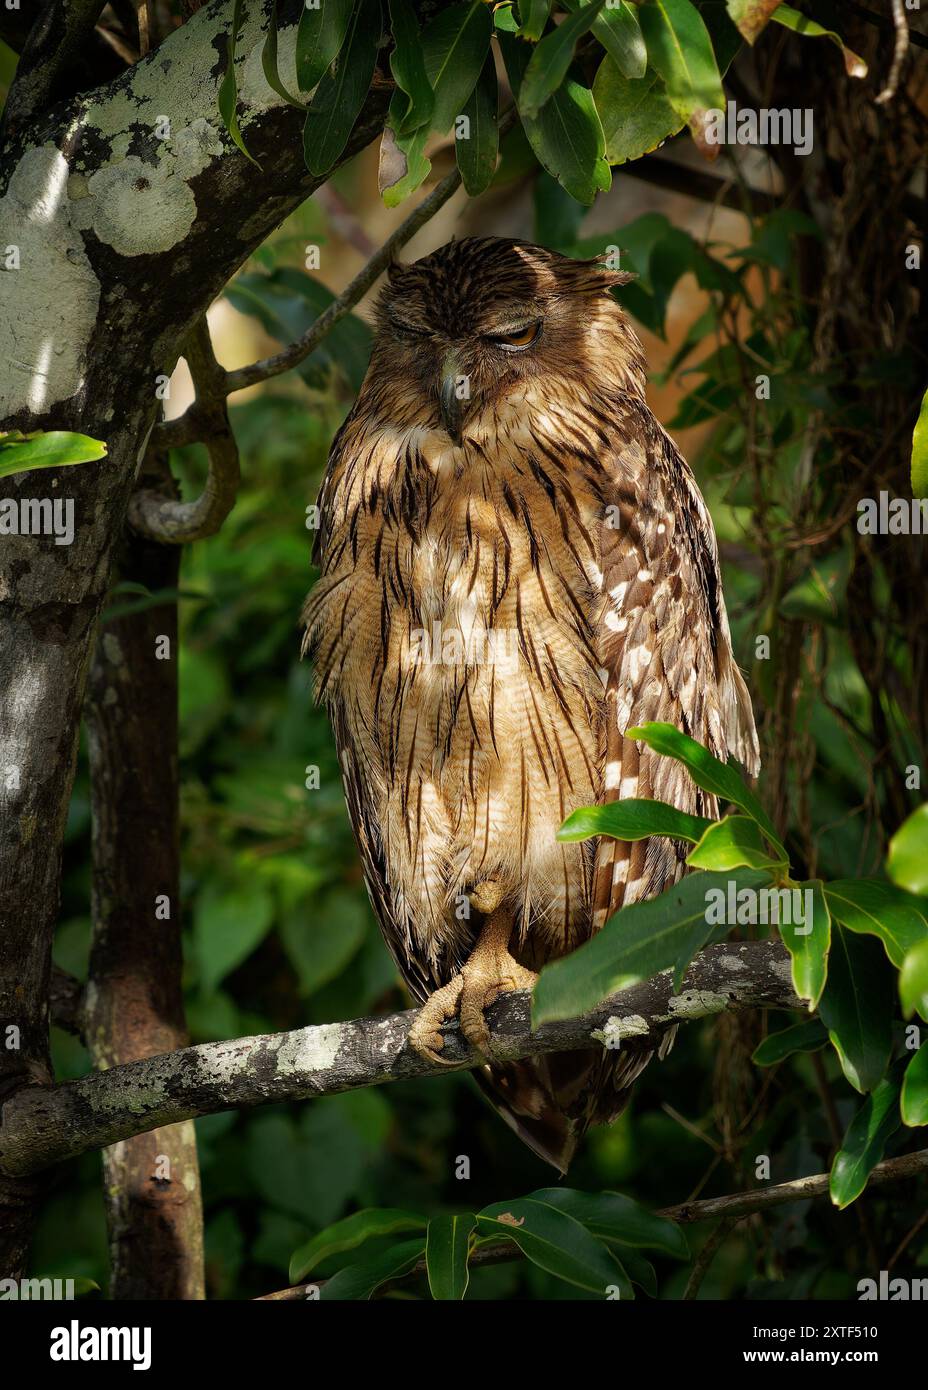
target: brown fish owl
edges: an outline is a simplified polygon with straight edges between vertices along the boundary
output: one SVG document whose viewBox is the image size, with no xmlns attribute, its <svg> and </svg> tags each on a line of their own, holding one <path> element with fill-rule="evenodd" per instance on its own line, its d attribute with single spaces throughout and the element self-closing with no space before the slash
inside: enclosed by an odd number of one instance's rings
<svg viewBox="0 0 928 1390">
<path fill-rule="evenodd" d="M 755 772 L 759 756 L 750 699 L 733 657 L 712 524 L 689 467 L 646 406 L 643 349 L 610 290 L 628 276 L 518 241 L 489 238 L 453 242 L 412 265 L 394 267 L 380 300 L 372 361 L 357 401 L 334 443 L 320 496 L 321 522 L 315 557 L 321 571 L 304 614 L 320 697 L 329 707 L 366 881 L 385 939 L 421 1011 L 409 1041 L 432 1057 L 442 1050 L 441 1024 L 455 1015 L 472 1043 L 487 1051 L 484 1010 L 502 991 L 530 987 L 537 969 L 587 940 L 621 906 L 658 893 L 683 872 L 683 850 L 671 841 L 558 843 L 555 832 L 576 807 L 627 797 L 655 797 L 702 815 L 716 809 L 674 761 L 622 736 L 627 727 L 664 720 Z M 504 1117 L 538 1154 L 564 1170 L 586 1125 L 614 1118 L 650 1053 L 630 1046 L 614 1053 L 597 1049 L 481 1068 L 478 1078 Z"/>
</svg>

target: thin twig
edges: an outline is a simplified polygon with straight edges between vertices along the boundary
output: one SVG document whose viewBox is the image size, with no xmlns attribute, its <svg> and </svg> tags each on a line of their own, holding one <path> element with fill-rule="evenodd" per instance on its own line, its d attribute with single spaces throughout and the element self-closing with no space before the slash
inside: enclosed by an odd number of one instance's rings
<svg viewBox="0 0 928 1390">
<path fill-rule="evenodd" d="M 655 1213 L 683 1224 L 692 1224 L 720 1216 L 722 1221 L 701 1249 L 683 1297 L 693 1299 L 712 1259 L 731 1230 L 743 1217 L 771 1207 L 824 1195 L 828 1190 L 829 1174 L 820 1174 L 769 1188 L 660 1209 Z M 869 1186 L 878 1186 L 904 1180 L 928 1172 L 928 1149 L 882 1162 L 871 1171 Z M 520 1259 L 521 1251 L 508 1243 L 484 1247 L 471 1258 L 471 1264 L 494 1263 L 509 1258 Z M 310 1282 L 266 1294 L 259 1301 L 304 1301 L 323 1281 Z M 420 1261 L 406 1277 L 422 1272 L 425 1263 Z M 906 1239 L 906 1243 L 918 1231 L 916 1226 Z M 700 1272 L 698 1282 L 693 1286 L 697 1268 Z"/>
<path fill-rule="evenodd" d="M 338 322 L 357 305 L 392 261 L 397 253 L 440 209 L 453 195 L 461 184 L 460 172 L 454 168 L 423 200 L 389 237 L 342 292 L 323 312 L 300 338 L 272 356 L 225 373 L 223 389 L 226 395 L 272 378 L 296 367 L 310 355 Z M 152 440 L 159 448 L 174 447 L 203 437 L 198 431 L 202 422 L 191 419 L 189 409 L 184 415 L 156 427 Z M 499 130 L 502 137 L 514 122 L 514 112 L 509 110 L 500 119 Z"/>
<path fill-rule="evenodd" d="M 731 1216 L 722 1219 L 701 1248 L 694 1262 L 682 1297 L 685 1302 L 696 1299 L 701 1285 L 716 1254 L 730 1233 L 742 1218 L 738 1216 Z"/>
<path fill-rule="evenodd" d="M 151 0 L 137 0 L 136 10 L 139 40 L 139 54 L 142 58 L 149 52 L 152 46 L 152 19 Z"/>
<path fill-rule="evenodd" d="M 886 85 L 875 99 L 875 104 L 885 104 L 891 101 L 896 94 L 902 67 L 909 45 L 909 31 L 905 15 L 903 0 L 892 0 L 893 21 L 895 29 L 895 39 L 892 63 Z"/>
<path fill-rule="evenodd" d="M 902 1239 L 887 1262 L 886 1267 L 887 1272 L 891 1271 L 911 1241 L 928 1223 L 928 1206 Z"/>
<path fill-rule="evenodd" d="M 717 1154 L 721 1154 L 721 1147 L 717 1142 L 707 1135 L 666 1101 L 661 1107 L 665 1113 L 688 1132 L 706 1144 Z"/>
<path fill-rule="evenodd" d="M 292 369 L 308 357 L 331 330 L 364 296 L 392 261 L 397 251 L 417 233 L 453 195 L 461 184 L 460 172 L 454 168 L 433 190 L 382 245 L 345 289 L 323 312 L 302 337 L 276 354 L 228 373 L 226 387 L 229 393 L 271 378 Z"/>
<path fill-rule="evenodd" d="M 706 1199 L 661 1209 L 659 1214 L 682 1223 L 691 1223 L 719 1216 L 740 1216 L 764 1210 L 795 1201 L 811 1199 L 828 1193 L 830 1178 L 828 1172 L 815 1175 L 752 1191 Z M 874 1187 L 928 1173 L 928 1148 L 883 1162 L 873 1168 L 868 1180 L 868 1189 Z"/>
</svg>

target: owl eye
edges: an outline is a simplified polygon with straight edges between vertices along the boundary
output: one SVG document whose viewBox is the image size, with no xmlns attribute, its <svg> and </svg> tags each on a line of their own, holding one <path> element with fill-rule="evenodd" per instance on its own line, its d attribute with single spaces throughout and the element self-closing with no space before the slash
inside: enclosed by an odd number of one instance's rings
<svg viewBox="0 0 928 1390">
<path fill-rule="evenodd" d="M 541 320 L 538 321 L 509 333 L 487 335 L 490 342 L 508 351 L 521 351 L 532 345 L 538 339 L 541 329 Z"/>
<path fill-rule="evenodd" d="M 395 333 L 401 337 L 415 338 L 427 336 L 426 330 L 418 327 L 392 314 L 390 316 L 390 324 Z"/>
</svg>

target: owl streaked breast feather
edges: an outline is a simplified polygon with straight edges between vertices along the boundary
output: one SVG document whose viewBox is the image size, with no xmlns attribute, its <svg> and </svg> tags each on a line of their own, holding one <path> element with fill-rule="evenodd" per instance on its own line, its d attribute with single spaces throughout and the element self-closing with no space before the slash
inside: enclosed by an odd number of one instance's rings
<svg viewBox="0 0 928 1390">
<path fill-rule="evenodd" d="M 373 905 L 394 958 L 417 1002 L 453 980 L 474 951 L 481 914 L 467 908 L 489 882 L 511 920 L 510 953 L 533 971 L 586 940 L 619 906 L 659 892 L 683 872 L 682 854 L 671 841 L 558 843 L 556 830 L 573 808 L 620 797 L 653 796 L 701 814 L 715 809 L 673 762 L 622 736 L 627 726 L 663 719 L 755 772 L 757 743 L 749 697 L 733 659 L 711 522 L 688 466 L 645 405 L 642 351 L 610 289 L 624 276 L 523 243 L 492 238 L 452 243 L 412 266 L 395 268 L 379 307 L 374 356 L 358 400 L 334 444 L 320 498 L 322 521 L 315 557 L 321 572 L 305 609 L 306 640 L 333 723 L 351 816 Z M 483 1069 L 482 1082 L 506 1118 L 538 1153 L 563 1169 L 588 1122 L 612 1118 L 650 1054 L 630 1047 L 617 1056 L 599 1049 Z"/>
</svg>

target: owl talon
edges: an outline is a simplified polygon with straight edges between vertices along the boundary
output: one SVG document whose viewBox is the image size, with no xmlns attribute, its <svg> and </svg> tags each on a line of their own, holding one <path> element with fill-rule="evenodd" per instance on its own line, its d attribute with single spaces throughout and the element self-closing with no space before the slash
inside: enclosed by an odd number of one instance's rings
<svg viewBox="0 0 928 1390">
<path fill-rule="evenodd" d="M 501 906 L 505 893 L 504 885 L 496 880 L 489 880 L 477 886 L 470 896 L 473 904 L 486 913 L 486 918 L 475 946 L 462 971 L 463 981 L 459 1010 L 461 1031 L 473 1047 L 489 1059 L 492 1055 L 492 1040 L 484 1012 L 504 993 L 533 988 L 537 976 L 514 959 L 508 949 L 513 922 L 511 913 Z"/>
<path fill-rule="evenodd" d="M 408 1040 L 411 1047 L 433 1063 L 456 1066 L 439 1055 L 445 1044 L 440 1027 L 457 1014 L 462 1034 L 472 1046 L 485 1057 L 492 1058 L 492 1040 L 484 1012 L 504 993 L 533 988 L 537 975 L 517 962 L 509 953 L 508 944 L 512 924 L 510 916 L 496 907 L 487 918 L 472 952 L 459 974 L 432 994 L 422 1007 L 409 1032 Z M 499 899 L 491 885 L 492 897 Z"/>
<path fill-rule="evenodd" d="M 449 983 L 435 991 L 424 1003 L 408 1034 L 408 1044 L 422 1056 L 436 1064 L 451 1066 L 457 1064 L 438 1055 L 445 1045 L 441 1029 L 443 1024 L 455 1017 L 457 1006 L 463 987 L 463 976 L 458 974 Z"/>
<path fill-rule="evenodd" d="M 514 960 L 507 950 L 489 949 L 482 953 L 478 945 L 462 972 L 464 981 L 459 1010 L 461 1032 L 473 1046 L 487 1058 L 492 1058 L 492 1038 L 484 1013 L 502 994 L 523 990 L 532 990 L 538 976 Z"/>
</svg>

